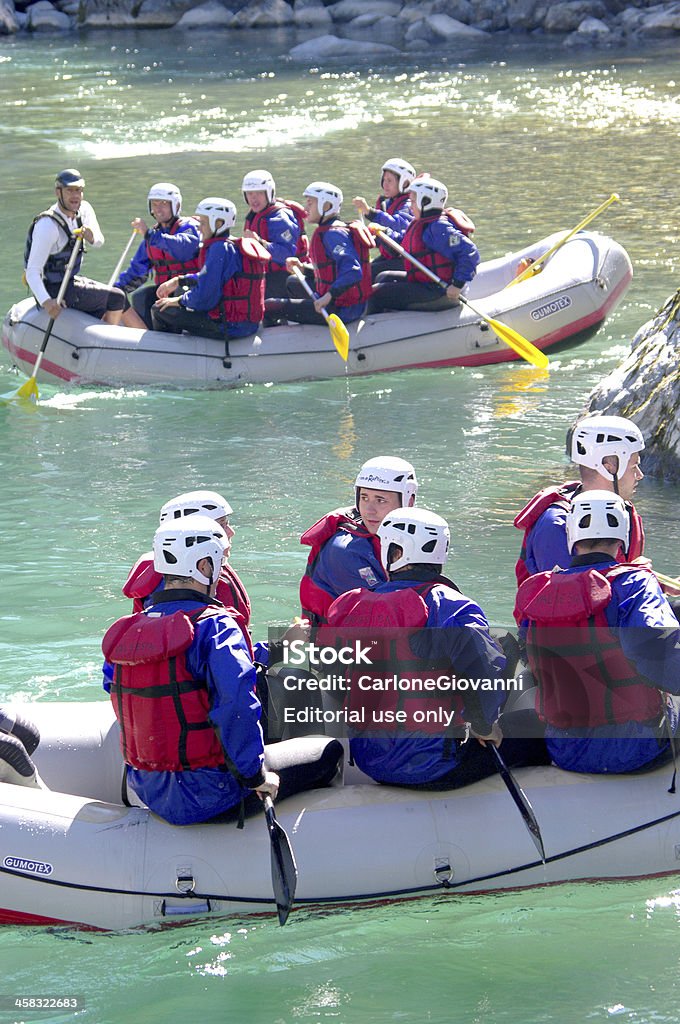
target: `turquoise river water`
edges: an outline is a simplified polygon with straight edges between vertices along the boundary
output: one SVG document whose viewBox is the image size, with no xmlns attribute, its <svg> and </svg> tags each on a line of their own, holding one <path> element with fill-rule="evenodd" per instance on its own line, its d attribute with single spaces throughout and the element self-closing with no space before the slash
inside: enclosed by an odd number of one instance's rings
<svg viewBox="0 0 680 1024">
<path fill-rule="evenodd" d="M 23 293 L 20 277 L 24 236 L 31 217 L 50 202 L 55 171 L 73 165 L 82 171 L 108 241 L 90 257 L 89 272 L 107 279 L 155 180 L 177 181 L 189 211 L 203 195 L 228 195 L 244 213 L 239 187 L 245 171 L 266 165 L 291 199 L 313 178 L 336 180 L 347 196 L 376 194 L 380 163 L 397 153 L 441 178 L 478 225 L 476 241 L 487 259 L 554 231 L 571 228 L 614 190 L 622 197 L 595 225 L 627 246 L 636 272 L 630 291 L 597 335 L 552 357 L 547 377 L 520 363 L 204 393 L 145 389 L 67 391 L 43 382 L 37 410 L 0 405 L 2 579 L 0 700 L 103 700 L 99 687 L 100 639 L 107 624 L 127 609 L 119 589 L 131 562 L 148 547 L 162 502 L 182 490 L 204 485 L 224 492 L 234 504 L 237 532 L 233 561 L 250 588 L 257 636 L 296 613 L 296 587 L 305 562 L 298 534 L 324 511 L 347 501 L 358 465 L 381 451 L 410 457 L 421 480 L 421 501 L 450 519 L 454 540 L 449 571 L 498 624 L 510 622 L 518 538 L 512 517 L 534 490 L 565 475 L 564 435 L 594 386 L 623 356 L 635 331 L 678 285 L 679 60 L 676 47 L 658 42 L 641 51 L 578 52 L 498 39 L 476 49 L 370 67 L 297 68 L 282 58 L 293 37 L 148 32 L 0 41 L 2 260 L 0 307 L 4 310 Z M 61 929 L 0 929 L 0 1020 L 67 1021 L 75 1015 L 15 1014 L 10 999 L 18 995 L 78 995 L 85 1003 L 76 1018 L 92 1024 L 165 1024 L 219 1020 L 237 1024 L 483 1022 L 487 1024 L 566 1024 L 618 1020 L 638 1024 L 680 1021 L 678 936 L 680 877 L 611 884 L 586 884 L 471 898 L 441 898 L 320 915 L 295 913 L 284 931 L 274 921 L 209 921 L 157 933 L 97 934 Z M 646 478 L 638 491 L 652 558 L 666 573 L 680 571 L 677 487 Z M 19 386 L 6 357 L 0 361 L 0 393 Z"/>
</svg>

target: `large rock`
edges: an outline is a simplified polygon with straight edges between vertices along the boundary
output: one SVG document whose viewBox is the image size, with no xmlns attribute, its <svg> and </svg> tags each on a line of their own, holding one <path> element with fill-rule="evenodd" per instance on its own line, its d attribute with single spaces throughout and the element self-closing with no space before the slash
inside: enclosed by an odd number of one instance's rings
<svg viewBox="0 0 680 1024">
<path fill-rule="evenodd" d="M 545 31 L 551 33 L 565 33 L 576 31 L 584 19 L 590 17 L 600 18 L 606 15 L 606 9 L 600 0 L 568 0 L 564 2 L 551 4 L 545 18 L 544 25 Z"/>
<path fill-rule="evenodd" d="M 588 411 L 627 416 L 635 421 L 645 437 L 644 470 L 651 475 L 680 481 L 680 288 L 665 304 L 654 317 L 640 328 L 633 341 L 630 353 L 618 367 L 604 379 L 591 394 L 588 401 Z"/>
<path fill-rule="evenodd" d="M 376 14 L 380 16 L 390 15 L 394 16 L 398 15 L 403 5 L 401 0 L 362 0 L 340 0 L 328 8 L 335 22 L 350 21 L 366 13 Z"/>
<path fill-rule="evenodd" d="M 186 11 L 197 5 L 197 0 L 141 0 L 105 0 L 81 0 L 78 23 L 91 27 L 136 27 L 140 28 L 153 27 L 158 28 L 174 26 Z"/>
<path fill-rule="evenodd" d="M 13 0 L 0 0 L 0 35 L 14 34 L 18 31 L 19 25 Z"/>
<path fill-rule="evenodd" d="M 207 28 L 227 28 L 233 23 L 235 15 L 233 11 L 227 8 L 218 0 L 206 0 L 208 1 L 184 13 L 175 27 L 182 30 L 189 30 Z"/>
<path fill-rule="evenodd" d="M 31 5 L 27 12 L 28 16 L 26 24 L 27 30 L 39 32 L 62 31 L 69 31 L 74 27 L 74 23 L 68 15 L 57 10 L 49 0 L 38 0 L 38 2 Z"/>
<path fill-rule="evenodd" d="M 431 16 L 428 20 L 432 30 L 436 37 L 441 39 L 448 40 L 464 36 L 469 38 L 474 37 L 484 38 L 489 34 L 479 29 L 466 24 L 445 14 L 436 14 Z"/>
<path fill-rule="evenodd" d="M 675 32 L 680 32 L 680 3 L 672 3 L 661 6 L 644 14 L 638 27 L 638 31 L 654 35 L 671 34 Z"/>
<path fill-rule="evenodd" d="M 293 12 L 293 16 L 295 24 L 301 27 L 326 28 L 332 24 L 332 17 L 328 8 L 323 4 L 322 0 L 295 0 Z"/>
<path fill-rule="evenodd" d="M 401 53 L 396 47 L 384 44 L 341 38 L 333 35 L 327 34 L 306 41 L 292 48 L 289 53 L 290 58 L 298 62 L 314 62 L 330 59 L 357 57 L 386 56 Z"/>
<path fill-rule="evenodd" d="M 284 0 L 251 0 L 234 17 L 233 28 L 260 28 L 279 27 L 294 23 L 293 8 Z"/>
<path fill-rule="evenodd" d="M 530 32 L 542 26 L 549 6 L 547 0 L 510 0 L 507 11 L 507 21 L 510 29 L 526 32 Z"/>
</svg>

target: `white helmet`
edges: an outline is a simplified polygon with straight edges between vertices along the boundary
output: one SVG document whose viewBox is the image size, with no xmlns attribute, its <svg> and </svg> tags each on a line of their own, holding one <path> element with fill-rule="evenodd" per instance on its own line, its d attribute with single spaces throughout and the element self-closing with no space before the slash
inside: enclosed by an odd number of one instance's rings
<svg viewBox="0 0 680 1024">
<path fill-rule="evenodd" d="M 398 492 L 401 497 L 401 504 L 404 508 L 410 504 L 411 497 L 415 498 L 418 486 L 414 468 L 410 463 L 398 457 L 380 456 L 369 460 L 363 464 L 355 480 L 356 501 L 358 506 L 358 495 L 359 489 L 363 488 Z"/>
<path fill-rule="evenodd" d="M 450 543 L 450 533 L 448 525 L 444 519 L 429 510 L 421 508 L 403 508 L 390 513 L 384 518 L 377 531 L 381 546 L 381 560 L 387 572 L 391 572 L 412 564 L 424 564 L 443 565 L 447 560 Z M 402 555 L 392 562 L 388 562 L 390 547 L 393 543 L 402 549 Z"/>
<path fill-rule="evenodd" d="M 208 490 L 196 490 L 183 493 L 165 503 L 160 510 L 159 524 L 162 524 L 167 521 L 181 519 L 185 517 L 197 515 L 206 516 L 214 520 L 227 517 L 232 514 L 232 507 L 224 497 L 218 493 Z"/>
<path fill-rule="evenodd" d="M 182 197 L 179 188 L 174 184 L 167 182 L 161 182 L 153 185 L 150 189 L 148 195 L 148 205 L 149 213 L 153 215 L 151 209 L 151 200 L 165 200 L 171 203 L 172 212 L 175 217 L 180 215 L 182 203 Z"/>
<path fill-rule="evenodd" d="M 622 498 L 610 491 L 594 490 L 580 493 L 573 498 L 571 506 L 566 516 L 566 531 L 568 548 L 571 553 L 577 541 L 597 538 L 616 539 L 621 540 L 625 549 L 628 545 L 629 533 L 629 516 Z"/>
<path fill-rule="evenodd" d="M 190 515 L 176 521 L 161 524 L 156 531 L 153 542 L 154 568 L 158 573 L 182 577 L 188 577 L 207 585 L 214 583 L 219 577 L 224 555 L 228 545 L 227 536 L 220 526 L 210 517 L 203 515 Z M 210 579 L 198 570 L 198 562 L 205 557 L 212 560 L 212 573 Z"/>
<path fill-rule="evenodd" d="M 577 423 L 567 435 L 567 453 L 573 462 L 595 470 L 608 480 L 614 480 L 621 477 L 625 472 L 632 454 L 644 450 L 645 445 L 642 433 L 635 423 L 623 417 L 597 414 L 586 418 Z M 604 466 L 602 460 L 608 456 L 618 456 L 618 473 L 614 476 Z"/>
<path fill-rule="evenodd" d="M 445 207 L 448 197 L 448 191 L 445 185 L 441 182 L 428 176 L 420 176 L 412 181 L 408 189 L 410 193 L 414 193 L 417 198 L 417 204 L 422 214 L 430 207 L 441 210 Z"/>
<path fill-rule="evenodd" d="M 236 222 L 236 207 L 232 202 L 226 199 L 218 197 L 208 197 L 199 202 L 195 211 L 195 215 L 203 215 L 208 217 L 211 230 L 214 234 L 218 233 L 217 226 L 217 221 L 223 221 L 222 227 L 219 230 L 220 233 L 234 226 Z"/>
<path fill-rule="evenodd" d="M 381 172 L 390 171 L 396 175 L 398 180 L 398 188 L 401 193 L 405 192 L 413 180 L 416 176 L 416 172 L 412 165 L 400 158 L 391 158 L 382 165 Z"/>
<path fill-rule="evenodd" d="M 316 199 L 320 216 L 337 215 L 339 212 L 343 202 L 343 193 L 338 187 L 330 183 L 321 181 L 316 181 L 309 184 L 302 195 Z M 325 209 L 328 204 L 329 208 Z"/>
<path fill-rule="evenodd" d="M 264 169 L 258 169 L 250 172 L 244 177 L 242 184 L 242 189 L 245 199 L 245 193 L 251 191 L 265 191 L 269 203 L 274 202 L 275 196 L 275 183 L 271 173 Z"/>
</svg>

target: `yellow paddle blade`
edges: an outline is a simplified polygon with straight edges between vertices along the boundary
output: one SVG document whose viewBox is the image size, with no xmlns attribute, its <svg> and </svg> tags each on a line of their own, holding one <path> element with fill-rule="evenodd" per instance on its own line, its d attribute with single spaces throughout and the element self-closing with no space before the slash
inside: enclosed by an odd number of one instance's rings
<svg viewBox="0 0 680 1024">
<path fill-rule="evenodd" d="M 336 314 L 330 314 L 327 320 L 333 342 L 335 347 L 342 359 L 346 362 L 348 358 L 349 350 L 349 333 L 345 324 Z"/>
<path fill-rule="evenodd" d="M 35 377 L 31 376 L 17 390 L 0 396 L 0 401 L 5 402 L 19 401 L 22 402 L 29 402 L 33 404 L 37 403 L 39 395 Z"/>
<path fill-rule="evenodd" d="M 676 590 L 680 590 L 680 579 L 668 576 L 660 572 L 653 570 L 661 586 Z"/>
<path fill-rule="evenodd" d="M 487 322 L 501 340 L 503 341 L 525 360 L 540 369 L 548 368 L 549 362 L 546 354 L 513 329 L 491 318 L 485 318 Z"/>
</svg>

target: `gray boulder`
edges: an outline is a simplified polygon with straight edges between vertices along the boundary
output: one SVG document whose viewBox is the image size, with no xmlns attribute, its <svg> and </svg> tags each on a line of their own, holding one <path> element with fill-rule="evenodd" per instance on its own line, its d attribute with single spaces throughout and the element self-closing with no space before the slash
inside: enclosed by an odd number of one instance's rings
<svg viewBox="0 0 680 1024">
<path fill-rule="evenodd" d="M 445 14 L 434 14 L 428 20 L 430 26 L 435 36 L 440 39 L 448 40 L 464 36 L 468 38 L 477 37 L 482 38 L 489 35 L 482 30 L 466 24 Z"/>
<path fill-rule="evenodd" d="M 611 31 L 608 25 L 600 19 L 589 17 L 581 22 L 578 27 L 577 32 L 582 35 L 589 36 L 601 36 L 610 35 Z"/>
<path fill-rule="evenodd" d="M 188 30 L 207 28 L 228 28 L 233 22 L 235 16 L 234 12 L 225 7 L 219 0 L 209 0 L 184 13 L 176 25 L 177 29 Z"/>
<path fill-rule="evenodd" d="M 297 62 L 313 62 L 329 59 L 352 57 L 363 57 L 397 55 L 401 52 L 395 47 L 385 44 L 342 38 L 329 34 L 316 37 L 299 44 L 291 49 L 289 53 L 290 58 Z"/>
<path fill-rule="evenodd" d="M 74 26 L 74 22 L 68 15 L 57 10 L 49 0 L 40 0 L 30 6 L 27 11 L 26 30 L 36 32 L 70 31 Z"/>
<path fill-rule="evenodd" d="M 294 24 L 293 8 L 284 0 L 251 0 L 234 16 L 233 28 L 260 28 L 279 27 Z"/>
<path fill-rule="evenodd" d="M 334 22 L 350 21 L 366 13 L 370 13 L 382 16 L 394 16 L 398 15 L 403 5 L 401 0 L 371 0 L 370 4 L 363 0 L 340 0 L 328 8 Z"/>
<path fill-rule="evenodd" d="M 680 290 L 678 290 L 650 320 L 640 328 L 633 340 L 630 353 L 618 367 L 607 376 L 589 396 L 587 411 L 626 416 L 636 421 L 645 438 L 644 467 L 645 473 L 680 481 L 680 389 L 677 384 L 680 377 Z"/>
<path fill-rule="evenodd" d="M 13 0 L 0 0 L 0 35 L 7 35 L 16 33 L 19 28 L 19 20 L 17 19 L 15 7 Z"/>
<path fill-rule="evenodd" d="M 293 16 L 295 24 L 301 27 L 309 27 L 320 28 L 329 27 L 332 23 L 332 18 L 329 9 L 325 7 L 322 0 L 295 0 L 293 12 Z"/>
<path fill-rule="evenodd" d="M 547 0 L 510 0 L 507 11 L 507 21 L 509 29 L 525 32 L 530 32 L 542 27 L 549 5 Z"/>
<path fill-rule="evenodd" d="M 642 18 L 639 24 L 638 31 L 653 35 L 665 35 L 680 31 L 680 3 L 676 2 L 659 6 L 643 14 Z"/>
<path fill-rule="evenodd" d="M 567 2 L 554 3 L 550 5 L 544 21 L 544 30 L 549 33 L 566 33 L 576 31 L 583 20 L 589 17 L 596 17 L 600 18 L 606 15 L 606 9 L 600 0 L 567 0 Z"/>
</svg>

